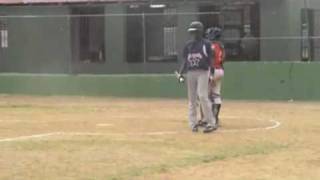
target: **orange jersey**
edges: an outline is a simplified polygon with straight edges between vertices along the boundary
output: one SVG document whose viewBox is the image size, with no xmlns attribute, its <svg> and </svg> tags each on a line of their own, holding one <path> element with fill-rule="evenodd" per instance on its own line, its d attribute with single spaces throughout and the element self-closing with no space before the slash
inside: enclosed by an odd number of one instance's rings
<svg viewBox="0 0 320 180">
<path fill-rule="evenodd" d="M 223 63 L 225 54 L 223 45 L 221 43 L 217 42 L 213 42 L 211 46 L 214 53 L 212 62 L 211 67 L 212 68 L 219 69 L 223 69 Z"/>
</svg>

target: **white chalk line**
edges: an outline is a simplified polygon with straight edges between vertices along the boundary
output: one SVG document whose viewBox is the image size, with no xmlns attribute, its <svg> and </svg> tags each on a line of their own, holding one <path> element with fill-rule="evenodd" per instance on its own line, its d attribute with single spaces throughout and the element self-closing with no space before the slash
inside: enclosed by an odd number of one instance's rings
<svg viewBox="0 0 320 180">
<path fill-rule="evenodd" d="M 187 131 L 159 131 L 155 132 L 151 132 L 131 133 L 100 133 L 80 132 L 54 132 L 50 133 L 38 134 L 26 136 L 21 136 L 17 137 L 0 139 L 0 143 L 3 142 L 10 142 L 23 141 L 37 139 L 41 139 L 50 137 L 55 136 L 137 136 L 135 135 L 144 136 L 156 136 L 173 135 L 178 134 L 187 133 Z M 238 129 L 218 129 L 217 133 L 229 133 L 248 132 L 260 131 L 264 130 L 266 131 L 270 130 L 275 129 L 281 126 L 281 122 L 274 120 L 268 120 L 273 124 L 270 126 L 258 128 Z"/>
<path fill-rule="evenodd" d="M 153 136 L 172 135 L 177 134 L 182 132 L 176 131 L 158 131 L 160 132 L 156 132 L 136 133 L 100 133 L 80 132 L 55 132 L 42 134 L 38 134 L 26 136 L 21 136 L 17 137 L 0 139 L 0 143 L 3 142 L 13 142 L 30 140 L 37 139 L 41 139 L 54 136 L 122 136 L 127 135 L 125 136 L 139 135 L 144 136 L 142 135 L 149 136 Z"/>
<path fill-rule="evenodd" d="M 267 131 L 270 130 L 275 129 L 281 126 L 281 123 L 279 121 L 273 120 L 269 120 L 269 122 L 274 123 L 270 126 L 258 128 L 254 128 L 242 129 L 228 129 L 230 130 L 226 129 L 219 130 L 216 132 L 225 133 L 229 133 L 244 132 L 252 132 L 256 131 L 267 130 Z"/>
<path fill-rule="evenodd" d="M 102 123 L 98 124 L 95 125 L 98 127 L 109 127 L 114 126 L 114 124 Z"/>
<path fill-rule="evenodd" d="M 8 138 L 0 139 L 0 142 L 5 142 L 20 141 L 28 140 L 33 139 L 38 139 L 51 136 L 58 134 L 56 133 L 47 133 L 43 134 L 39 134 L 27 136 L 21 136 L 12 138 Z"/>
</svg>

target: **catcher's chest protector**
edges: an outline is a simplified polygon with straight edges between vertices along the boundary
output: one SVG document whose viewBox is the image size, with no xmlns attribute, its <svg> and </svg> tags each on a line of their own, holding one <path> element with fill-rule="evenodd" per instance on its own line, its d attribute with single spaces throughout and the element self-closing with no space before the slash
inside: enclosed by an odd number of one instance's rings
<svg viewBox="0 0 320 180">
<path fill-rule="evenodd" d="M 214 58 L 212 62 L 213 64 L 211 66 L 212 68 L 219 69 L 223 68 L 223 63 L 224 49 L 220 43 L 215 42 L 211 44 L 213 45 L 211 46 L 214 53 L 214 57 L 212 58 Z"/>
</svg>

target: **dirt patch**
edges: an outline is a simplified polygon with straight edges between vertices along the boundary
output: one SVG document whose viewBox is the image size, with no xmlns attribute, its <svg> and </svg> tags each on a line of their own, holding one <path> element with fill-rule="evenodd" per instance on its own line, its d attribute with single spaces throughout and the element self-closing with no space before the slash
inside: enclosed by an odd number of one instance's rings
<svg viewBox="0 0 320 180">
<path fill-rule="evenodd" d="M 319 152 L 319 130 L 320 104 L 304 102 L 295 103 L 281 102 L 262 102 L 228 101 L 224 103 L 221 115 L 222 131 L 237 130 L 229 133 L 197 134 L 191 133 L 187 123 L 187 100 L 149 99 L 96 98 L 80 97 L 40 97 L 18 96 L 0 96 L 0 139 L 13 138 L 53 133 L 43 137 L 0 142 L 0 179 L 32 179 L 36 180 L 71 179 L 104 179 L 121 180 L 148 179 L 157 180 L 196 179 L 245 180 L 267 179 L 277 180 L 284 179 L 294 180 L 307 179 L 316 180 L 320 179 Z M 265 130 L 274 124 L 271 120 L 281 122 L 281 126 L 274 129 Z M 249 129 L 257 129 L 254 131 L 246 131 Z"/>
</svg>

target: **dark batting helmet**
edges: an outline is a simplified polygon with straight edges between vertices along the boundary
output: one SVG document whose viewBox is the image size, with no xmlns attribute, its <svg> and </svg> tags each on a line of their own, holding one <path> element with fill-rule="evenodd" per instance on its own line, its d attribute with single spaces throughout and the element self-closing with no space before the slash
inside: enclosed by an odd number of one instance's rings
<svg viewBox="0 0 320 180">
<path fill-rule="evenodd" d="M 222 35 L 222 29 L 219 27 L 212 27 L 207 29 L 205 34 L 207 39 L 211 40 L 211 41 L 220 39 Z"/>
<path fill-rule="evenodd" d="M 188 28 L 188 32 L 198 32 L 202 33 L 204 29 L 204 28 L 203 24 L 199 21 L 195 21 L 191 22 L 191 23 Z"/>
</svg>

